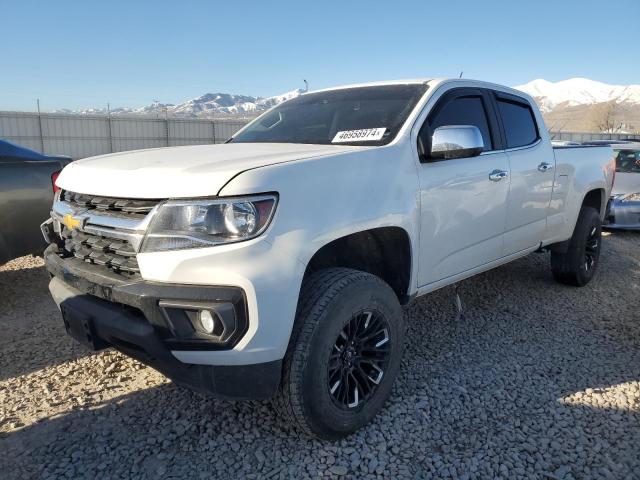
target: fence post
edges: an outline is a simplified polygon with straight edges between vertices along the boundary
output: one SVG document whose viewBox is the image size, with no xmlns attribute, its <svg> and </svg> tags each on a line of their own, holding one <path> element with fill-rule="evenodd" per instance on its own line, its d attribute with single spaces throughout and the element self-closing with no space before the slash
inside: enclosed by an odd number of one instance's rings
<svg viewBox="0 0 640 480">
<path fill-rule="evenodd" d="M 168 112 L 166 107 L 164 107 L 165 118 L 166 138 L 166 145 L 167 147 L 170 145 L 169 140 L 169 125 Z"/>
<path fill-rule="evenodd" d="M 110 151 L 112 154 L 114 151 L 113 139 L 112 132 L 112 123 L 110 111 L 110 105 L 108 102 L 107 106 L 108 112 L 108 135 L 109 139 Z"/>
<path fill-rule="evenodd" d="M 43 137 L 42 120 L 41 115 L 39 98 L 38 97 L 37 102 L 38 119 L 39 129 L 40 139 L 41 149 L 41 153 L 44 154 L 45 153 L 44 148 L 44 141 Z"/>
<path fill-rule="evenodd" d="M 216 123 L 215 119 L 212 119 L 213 135 L 213 144 L 216 144 Z"/>
</svg>

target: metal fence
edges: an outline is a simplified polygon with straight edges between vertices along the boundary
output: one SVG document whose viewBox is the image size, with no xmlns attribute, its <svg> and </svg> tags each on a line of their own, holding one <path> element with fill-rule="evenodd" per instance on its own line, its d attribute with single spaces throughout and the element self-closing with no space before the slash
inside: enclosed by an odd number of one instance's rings
<svg viewBox="0 0 640 480">
<path fill-rule="evenodd" d="M 43 153 L 67 155 L 75 159 L 114 152 L 155 147 L 223 143 L 249 121 L 245 119 L 200 119 L 164 118 L 133 116 L 95 116 L 46 113 L 0 112 L 0 139 L 5 139 Z"/>
<path fill-rule="evenodd" d="M 579 142 L 597 140 L 635 140 L 640 141 L 640 134 L 607 133 L 579 132 L 549 132 L 553 140 L 564 141 L 574 141 Z"/>
<path fill-rule="evenodd" d="M 202 119 L 164 118 L 137 116 L 107 116 L 79 115 L 52 113 L 0 112 L 0 139 L 5 139 L 43 153 L 67 155 L 75 159 L 114 152 L 155 147 L 222 143 L 247 123 L 248 119 Z M 640 135 L 636 134 L 573 132 L 550 132 L 554 140 L 576 141 L 632 139 L 640 141 Z"/>
</svg>

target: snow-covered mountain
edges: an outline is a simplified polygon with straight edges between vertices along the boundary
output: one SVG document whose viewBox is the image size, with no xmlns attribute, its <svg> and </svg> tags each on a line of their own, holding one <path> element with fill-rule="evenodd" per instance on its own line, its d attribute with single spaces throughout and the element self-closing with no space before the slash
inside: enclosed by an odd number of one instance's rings
<svg viewBox="0 0 640 480">
<path fill-rule="evenodd" d="M 634 131 L 640 127 L 640 85 L 611 85 L 583 78 L 574 78 L 554 83 L 540 79 L 514 87 L 529 94 L 536 100 L 549 124 L 581 130 L 597 130 L 601 124 L 607 123 L 601 118 L 612 112 L 617 122 Z M 257 97 L 224 93 L 208 93 L 178 104 L 164 104 L 156 102 L 142 107 L 124 107 L 112 109 L 111 115 L 150 115 L 192 118 L 206 118 L 230 116 L 243 116 L 252 117 L 280 103 L 303 93 L 301 88 L 272 97 Z M 57 110 L 64 113 L 97 114 L 107 114 L 107 108 L 102 109 L 68 110 Z"/>
<path fill-rule="evenodd" d="M 156 102 L 150 105 L 135 108 L 127 107 L 121 107 L 110 110 L 112 115 L 130 114 L 137 115 L 168 115 L 174 117 L 212 117 L 218 115 L 224 116 L 229 115 L 255 115 L 289 99 L 293 98 L 305 92 L 301 89 L 296 89 L 282 94 L 266 98 L 224 93 L 208 93 L 196 98 L 177 104 L 164 104 Z M 97 109 L 69 110 L 70 109 L 57 110 L 57 112 L 83 114 L 107 114 L 107 108 Z"/>
<path fill-rule="evenodd" d="M 626 86 L 616 85 L 611 85 L 583 78 L 574 78 L 557 82 L 551 82 L 541 79 L 534 80 L 528 83 L 514 87 L 533 96 L 543 113 L 551 112 L 558 107 L 571 107 L 581 105 L 590 105 L 608 102 L 612 102 L 616 104 L 627 103 L 631 105 L 640 105 L 640 85 L 630 85 Z"/>
</svg>

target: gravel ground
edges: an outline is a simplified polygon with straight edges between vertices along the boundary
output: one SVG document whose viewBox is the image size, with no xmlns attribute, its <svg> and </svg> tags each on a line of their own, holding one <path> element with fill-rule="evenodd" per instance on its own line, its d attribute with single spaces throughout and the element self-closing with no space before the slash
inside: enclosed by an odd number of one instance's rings
<svg viewBox="0 0 640 480">
<path fill-rule="evenodd" d="M 606 236 L 600 270 L 591 285 L 579 290 L 553 283 L 547 254 L 536 254 L 459 284 L 465 316 L 456 319 L 452 286 L 419 299 L 405 309 L 409 341 L 402 370 L 389 403 L 369 427 L 338 443 L 324 443 L 299 435 L 274 414 L 268 402 L 227 402 L 206 398 L 177 387 L 156 372 L 112 350 L 90 355 L 65 335 L 60 317 L 46 290 L 47 278 L 40 259 L 21 258 L 0 268 L 0 477 L 7 478 L 172 478 L 299 478 L 349 476 L 355 478 L 640 478 L 640 234 L 616 233 Z"/>
</svg>

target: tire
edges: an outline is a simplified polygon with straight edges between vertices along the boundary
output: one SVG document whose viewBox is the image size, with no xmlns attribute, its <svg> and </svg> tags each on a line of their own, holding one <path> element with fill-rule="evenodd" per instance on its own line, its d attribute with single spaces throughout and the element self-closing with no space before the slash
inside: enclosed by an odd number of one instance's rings
<svg viewBox="0 0 640 480">
<path fill-rule="evenodd" d="M 560 283 L 580 287 L 586 285 L 593 277 L 598 266 L 601 247 L 601 239 L 602 227 L 599 213 L 594 207 L 582 207 L 573 233 L 567 251 L 563 253 L 551 252 L 551 265 L 554 279 Z"/>
<path fill-rule="evenodd" d="M 393 382 L 399 370 L 404 346 L 404 322 L 399 302 L 393 290 L 380 278 L 364 272 L 343 268 L 328 268 L 312 274 L 302 286 L 295 323 L 284 365 L 280 389 L 274 401 L 276 409 L 303 432 L 325 440 L 334 440 L 345 437 L 367 424 L 383 406 L 391 392 Z M 347 340 L 353 336 L 353 344 Z"/>
</svg>

